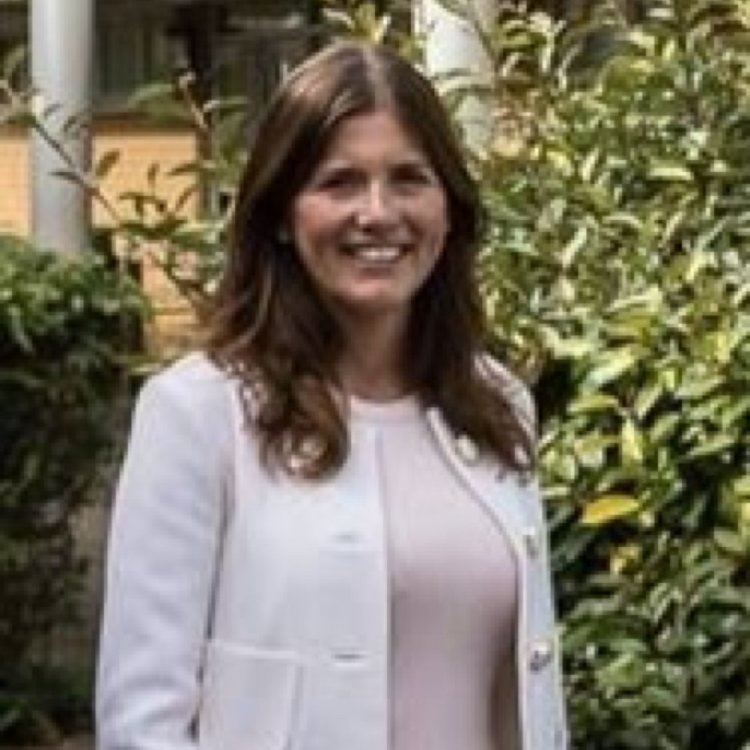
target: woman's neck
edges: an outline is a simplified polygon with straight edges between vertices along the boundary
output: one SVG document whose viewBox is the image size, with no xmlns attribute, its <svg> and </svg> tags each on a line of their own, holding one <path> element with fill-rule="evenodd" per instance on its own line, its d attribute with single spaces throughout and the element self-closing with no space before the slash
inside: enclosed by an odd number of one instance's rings
<svg viewBox="0 0 750 750">
<path fill-rule="evenodd" d="M 380 401 L 391 400 L 404 395 L 408 389 L 404 376 L 405 342 L 405 324 L 401 321 L 380 319 L 363 322 L 356 326 L 350 326 L 344 329 L 344 338 L 346 346 L 339 362 L 339 375 L 345 391 L 365 399 Z"/>
</svg>

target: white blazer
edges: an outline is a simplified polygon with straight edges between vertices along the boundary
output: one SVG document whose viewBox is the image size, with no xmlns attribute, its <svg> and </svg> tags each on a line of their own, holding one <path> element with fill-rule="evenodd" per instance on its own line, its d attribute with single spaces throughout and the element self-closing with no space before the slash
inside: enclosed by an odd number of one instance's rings
<svg viewBox="0 0 750 750">
<path fill-rule="evenodd" d="M 389 700 L 389 594 L 383 512 L 368 425 L 353 430 L 349 458 L 333 480 L 317 483 L 302 482 L 261 468 L 254 441 L 245 430 L 236 385 L 202 355 L 189 356 L 150 380 L 140 393 L 112 517 L 96 691 L 97 742 L 99 750 L 388 750 Z M 452 435 L 436 409 L 427 417 L 449 464 L 510 540 L 516 557 L 520 592 L 516 645 L 522 750 L 558 750 L 568 747 L 544 518 L 536 485 L 522 483 L 513 473 L 499 474 L 497 463 L 479 455 L 471 441 Z M 517 384 L 515 397 L 523 398 L 522 386 Z"/>
</svg>

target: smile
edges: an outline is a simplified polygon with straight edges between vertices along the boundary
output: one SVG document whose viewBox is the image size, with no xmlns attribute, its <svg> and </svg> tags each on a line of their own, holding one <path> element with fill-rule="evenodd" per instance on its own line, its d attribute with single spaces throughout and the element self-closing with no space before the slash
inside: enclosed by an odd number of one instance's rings
<svg viewBox="0 0 750 750">
<path fill-rule="evenodd" d="M 391 263 L 396 261 L 406 254 L 407 250 L 406 245 L 345 245 L 343 249 L 346 254 L 351 255 L 359 259 L 372 263 L 380 263 L 384 264 Z"/>
</svg>

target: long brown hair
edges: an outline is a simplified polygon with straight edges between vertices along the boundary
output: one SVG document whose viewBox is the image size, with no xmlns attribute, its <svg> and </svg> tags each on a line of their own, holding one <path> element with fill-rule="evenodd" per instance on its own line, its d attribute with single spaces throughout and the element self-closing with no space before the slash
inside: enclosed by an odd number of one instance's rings
<svg viewBox="0 0 750 750">
<path fill-rule="evenodd" d="M 315 169 L 338 123 L 353 115 L 384 109 L 391 111 L 420 145 L 439 176 L 447 196 L 450 226 L 445 246 L 434 269 L 413 300 L 408 331 L 406 380 L 424 406 L 438 406 L 451 429 L 468 435 L 512 469 L 525 469 L 533 462 L 529 428 L 508 395 L 501 379 L 490 377 L 477 365 L 485 336 L 485 325 L 475 277 L 475 256 L 482 229 L 482 212 L 477 190 L 442 105 L 430 83 L 408 63 L 386 48 L 362 43 L 335 43 L 307 60 L 287 78 L 272 99 L 257 133 L 237 194 L 226 267 L 216 298 L 206 351 L 217 364 L 241 380 L 247 423 L 259 436 L 264 462 L 310 478 L 321 478 L 341 467 L 349 451 L 345 406 L 336 399 L 331 385 L 338 384 L 336 366 L 344 345 L 334 320 L 321 302 L 284 229 L 292 202 Z"/>
</svg>

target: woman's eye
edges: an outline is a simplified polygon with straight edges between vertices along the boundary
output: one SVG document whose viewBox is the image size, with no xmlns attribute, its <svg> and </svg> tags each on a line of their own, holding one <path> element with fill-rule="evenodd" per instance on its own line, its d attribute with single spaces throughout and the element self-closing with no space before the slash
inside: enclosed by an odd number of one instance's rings
<svg viewBox="0 0 750 750">
<path fill-rule="evenodd" d="M 427 171 L 417 168 L 405 168 L 407 169 L 398 170 L 394 175 L 395 181 L 399 183 L 418 185 L 430 184 L 432 181 L 432 177 Z"/>
<path fill-rule="evenodd" d="M 342 170 L 327 174 L 321 177 L 317 182 L 319 187 L 323 189 L 338 189 L 352 187 L 358 184 L 358 178 L 357 174 L 351 171 Z"/>
</svg>

